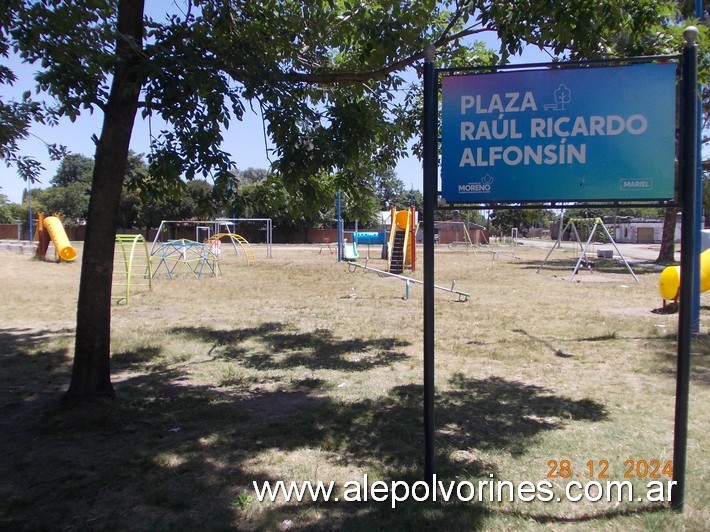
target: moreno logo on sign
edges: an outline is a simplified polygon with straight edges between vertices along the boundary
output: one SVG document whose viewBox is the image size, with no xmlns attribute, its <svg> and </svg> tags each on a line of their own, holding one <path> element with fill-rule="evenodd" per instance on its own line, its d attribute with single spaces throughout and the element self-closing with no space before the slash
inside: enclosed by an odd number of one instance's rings
<svg viewBox="0 0 710 532">
<path fill-rule="evenodd" d="M 490 185 L 486 185 L 482 183 L 470 183 L 464 184 L 458 186 L 459 193 L 472 193 L 489 192 L 491 189 Z"/>
<path fill-rule="evenodd" d="M 466 194 L 487 193 L 491 191 L 491 185 L 494 179 L 487 173 L 481 180 L 480 182 L 471 182 L 464 184 L 459 184 L 458 189 L 459 194 Z"/>
</svg>

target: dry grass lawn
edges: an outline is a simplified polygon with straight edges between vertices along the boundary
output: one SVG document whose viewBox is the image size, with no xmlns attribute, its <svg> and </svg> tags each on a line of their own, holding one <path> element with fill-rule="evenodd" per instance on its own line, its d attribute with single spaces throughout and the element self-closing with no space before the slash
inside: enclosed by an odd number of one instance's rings
<svg viewBox="0 0 710 532">
<path fill-rule="evenodd" d="M 258 502 L 252 481 L 337 481 L 340 496 L 345 482 L 363 479 L 419 481 L 423 475 L 422 386 L 422 289 L 414 284 L 406 300 L 404 282 L 349 267 L 318 247 L 275 247 L 272 260 L 259 247 L 256 267 L 225 259 L 220 278 L 157 279 L 152 292 L 133 293 L 130 306 L 113 307 L 112 366 L 118 402 L 68 411 L 55 406 L 70 377 L 79 264 L 42 263 L 10 252 L 0 252 L 2 304 L 0 322 L 0 528 L 36 530 L 274 530 L 278 529 L 401 530 L 701 530 L 710 527 L 708 442 L 710 393 L 708 293 L 703 295 L 701 334 L 694 343 L 685 513 L 674 513 L 661 504 L 633 502 L 402 502 L 393 510 L 389 502 Z M 537 273 L 546 249 L 524 246 L 477 250 L 436 248 L 436 283 L 472 293 L 467 303 L 444 291 L 436 292 L 436 472 L 442 481 L 552 481 L 557 497 L 568 480 L 598 480 L 599 468 L 607 462 L 609 480 L 624 480 L 628 461 L 666 464 L 672 458 L 677 314 L 659 313 L 658 270 L 637 265 L 638 284 L 617 263 L 605 263 L 567 283 L 575 257 L 572 252 L 555 252 L 549 265 Z M 565 459 L 571 467 L 571 478 L 549 478 Z M 650 478 L 634 478 L 639 495 Z"/>
</svg>

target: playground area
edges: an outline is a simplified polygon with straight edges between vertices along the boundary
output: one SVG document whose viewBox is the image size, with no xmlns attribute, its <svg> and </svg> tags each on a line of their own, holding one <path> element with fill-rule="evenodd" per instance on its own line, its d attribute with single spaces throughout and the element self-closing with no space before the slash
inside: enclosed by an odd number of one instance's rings
<svg viewBox="0 0 710 532">
<path fill-rule="evenodd" d="M 710 521 L 706 489 L 710 479 L 707 445 L 710 427 L 710 290 L 701 296 L 701 331 L 693 346 L 685 513 L 677 514 L 654 502 L 489 501 L 403 502 L 329 502 L 258 502 L 253 481 L 335 481 L 334 495 L 342 496 L 347 481 L 418 481 L 423 472 L 422 386 L 422 287 L 397 278 L 350 266 L 320 245 L 275 246 L 269 259 L 266 244 L 252 244 L 256 265 L 247 267 L 244 257 L 223 275 L 160 275 L 150 288 L 132 292 L 130 305 L 112 306 L 112 372 L 118 403 L 73 412 L 54 407 L 70 379 L 80 262 L 56 264 L 0 251 L 3 291 L 0 372 L 0 527 L 36 529 L 383 530 L 702 530 Z M 663 483 L 670 479 L 662 470 L 672 458 L 677 314 L 664 307 L 659 291 L 660 269 L 622 247 L 634 277 L 617 257 L 596 259 L 593 268 L 582 267 L 572 276 L 581 252 L 569 243 L 549 254 L 553 241 L 521 242 L 516 245 L 435 247 L 436 283 L 470 294 L 466 301 L 445 290 L 436 290 L 436 474 L 448 486 L 450 481 L 550 482 L 557 497 L 568 481 L 629 481 L 642 497 L 655 463 Z M 367 266 L 387 270 L 373 244 Z M 422 266 L 402 274 L 421 281 Z M 367 250 L 361 243 L 359 263 L 364 264 Z"/>
<path fill-rule="evenodd" d="M 258 226 L 256 234 L 261 230 L 265 239 L 266 258 L 272 258 L 272 220 L 267 218 L 259 219 L 219 218 L 214 220 L 196 221 L 162 221 L 149 242 L 141 233 L 117 233 L 115 239 L 112 290 L 112 300 L 120 304 L 129 305 L 132 294 L 138 291 L 152 290 L 153 280 L 163 278 L 170 280 L 184 278 L 199 280 L 205 277 L 217 277 L 222 275 L 223 268 L 234 269 L 236 262 L 246 267 L 256 265 L 256 254 L 250 242 L 235 230 L 240 227 Z M 0 242 L 0 249 L 12 250 L 31 254 L 36 260 L 71 263 L 77 259 L 78 254 L 70 241 L 60 218 L 39 213 L 32 241 L 18 241 Z"/>
</svg>

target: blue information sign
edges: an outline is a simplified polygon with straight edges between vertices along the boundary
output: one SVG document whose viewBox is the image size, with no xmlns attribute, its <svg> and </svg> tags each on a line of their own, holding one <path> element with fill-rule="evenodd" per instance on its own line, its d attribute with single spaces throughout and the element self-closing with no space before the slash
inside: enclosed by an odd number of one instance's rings
<svg viewBox="0 0 710 532">
<path fill-rule="evenodd" d="M 442 78 L 442 195 L 450 203 L 524 202 L 541 201 L 667 200 L 674 198 L 676 109 L 676 63 L 645 63 L 626 66 L 511 71 L 492 74 L 450 75 Z"/>
</svg>

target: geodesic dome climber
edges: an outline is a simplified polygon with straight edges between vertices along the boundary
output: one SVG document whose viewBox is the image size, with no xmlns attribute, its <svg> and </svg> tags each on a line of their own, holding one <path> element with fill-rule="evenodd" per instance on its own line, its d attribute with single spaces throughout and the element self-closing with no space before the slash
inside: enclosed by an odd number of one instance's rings
<svg viewBox="0 0 710 532">
<path fill-rule="evenodd" d="M 153 259 L 159 259 L 152 275 L 164 273 L 170 280 L 183 273 L 198 279 L 204 274 L 219 275 L 218 256 L 214 254 L 205 244 L 186 239 L 178 239 L 163 243 L 152 256 Z"/>
<path fill-rule="evenodd" d="M 181 277 L 200 279 L 204 275 L 215 277 L 221 275 L 221 266 L 232 257 L 243 258 L 247 265 L 255 265 L 256 256 L 249 242 L 241 235 L 231 232 L 231 222 L 227 220 L 216 220 L 214 221 L 162 221 L 154 239 L 150 252 L 151 260 L 154 265 L 153 276 L 163 275 L 170 279 Z M 195 238 L 185 238 L 194 230 Z M 163 237 L 171 237 L 164 241 Z"/>
</svg>

